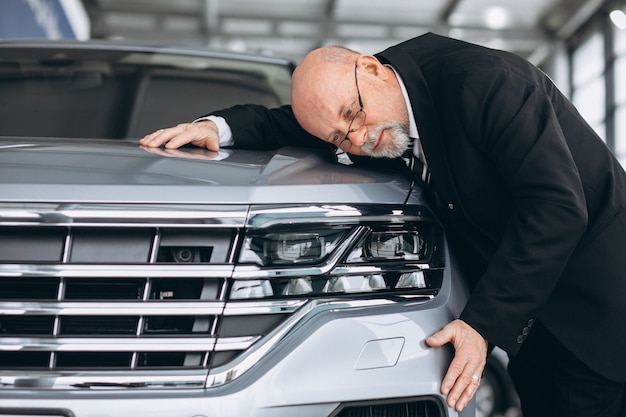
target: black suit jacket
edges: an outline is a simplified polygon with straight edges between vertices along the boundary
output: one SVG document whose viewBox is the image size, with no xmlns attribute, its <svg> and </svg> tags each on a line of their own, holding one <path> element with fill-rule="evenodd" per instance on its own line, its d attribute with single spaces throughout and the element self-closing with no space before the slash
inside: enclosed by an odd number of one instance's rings
<svg viewBox="0 0 626 417">
<path fill-rule="evenodd" d="M 461 318 L 482 334 L 488 341 L 515 355 L 537 319 L 571 351 L 593 369 L 609 379 L 626 382 L 626 174 L 604 143 L 584 121 L 572 105 L 543 73 L 520 57 L 432 34 L 427 34 L 392 47 L 376 55 L 381 62 L 393 66 L 406 85 L 424 151 L 432 176 L 431 187 L 438 197 L 435 208 L 446 230 L 452 249 L 465 266 L 473 290 Z M 288 143 L 312 146 L 327 146 L 299 128 L 288 106 L 271 110 L 256 106 L 238 106 L 219 113 L 232 125 L 236 146 L 251 148 L 277 147 Z"/>
</svg>

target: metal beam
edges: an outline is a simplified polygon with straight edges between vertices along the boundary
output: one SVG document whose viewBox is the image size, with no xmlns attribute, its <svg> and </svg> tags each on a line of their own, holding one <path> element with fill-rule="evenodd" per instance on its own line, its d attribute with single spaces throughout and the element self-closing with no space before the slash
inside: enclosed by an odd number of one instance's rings
<svg viewBox="0 0 626 417">
<path fill-rule="evenodd" d="M 203 32 L 207 35 L 211 35 L 217 33 L 219 26 L 219 0 L 204 0 L 202 4 L 203 10 L 202 9 L 203 22 L 202 26 Z"/>
<path fill-rule="evenodd" d="M 448 24 L 451 15 L 454 13 L 460 2 L 460 0 L 449 0 L 448 3 L 443 9 L 439 17 L 440 22 L 445 23 L 443 24 Z"/>
<path fill-rule="evenodd" d="M 586 0 L 581 6 L 561 28 L 556 35 L 558 39 L 565 40 L 569 38 L 603 6 L 608 1 L 604 0 Z"/>
</svg>

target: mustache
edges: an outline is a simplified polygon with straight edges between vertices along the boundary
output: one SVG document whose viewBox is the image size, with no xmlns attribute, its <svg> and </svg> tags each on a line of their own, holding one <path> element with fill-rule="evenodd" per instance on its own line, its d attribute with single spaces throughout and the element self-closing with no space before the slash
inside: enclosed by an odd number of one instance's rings
<svg viewBox="0 0 626 417">
<path fill-rule="evenodd" d="M 373 127 L 366 137 L 366 141 L 361 148 L 365 154 L 375 157 L 381 157 L 394 158 L 402 156 L 407 149 L 410 143 L 409 133 L 408 135 L 409 128 L 407 124 L 399 122 L 391 121 Z M 390 140 L 383 143 L 379 144 L 378 149 L 375 149 L 378 139 L 383 131 L 387 130 L 391 136 Z"/>
</svg>

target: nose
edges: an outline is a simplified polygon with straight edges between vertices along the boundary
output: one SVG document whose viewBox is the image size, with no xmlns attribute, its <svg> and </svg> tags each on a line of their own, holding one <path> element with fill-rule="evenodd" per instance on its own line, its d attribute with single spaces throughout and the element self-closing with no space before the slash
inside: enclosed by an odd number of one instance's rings
<svg viewBox="0 0 626 417">
<path fill-rule="evenodd" d="M 367 140 L 367 129 L 365 124 L 360 127 L 349 134 L 348 137 L 353 147 L 357 147 L 359 148 L 365 144 Z"/>
</svg>

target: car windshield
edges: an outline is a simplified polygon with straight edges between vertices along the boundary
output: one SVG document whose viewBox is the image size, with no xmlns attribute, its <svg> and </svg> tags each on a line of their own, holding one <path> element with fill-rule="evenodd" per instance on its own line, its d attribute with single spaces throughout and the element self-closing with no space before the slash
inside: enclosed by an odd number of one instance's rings
<svg viewBox="0 0 626 417">
<path fill-rule="evenodd" d="M 139 138 L 157 129 L 189 121 L 218 109 L 244 103 L 254 103 L 272 107 L 288 102 L 291 68 L 286 61 L 275 59 L 258 59 L 230 54 L 184 54 L 172 51 L 107 49 L 103 48 L 55 47 L 12 47 L 1 46 L 0 54 L 0 136 L 92 138 Z"/>
</svg>

